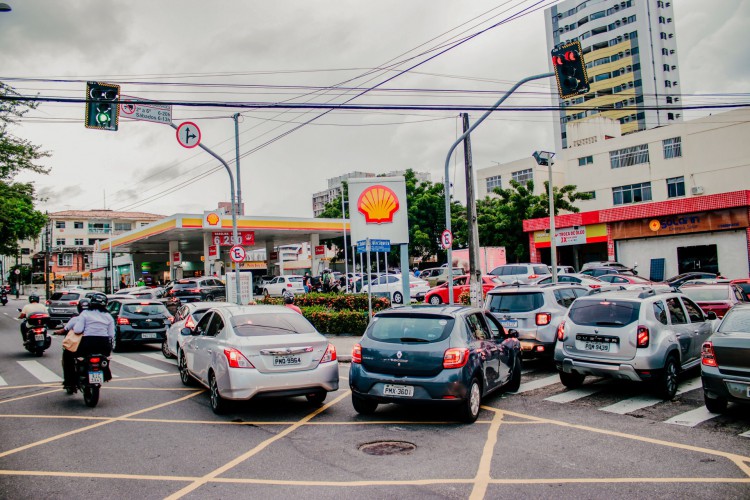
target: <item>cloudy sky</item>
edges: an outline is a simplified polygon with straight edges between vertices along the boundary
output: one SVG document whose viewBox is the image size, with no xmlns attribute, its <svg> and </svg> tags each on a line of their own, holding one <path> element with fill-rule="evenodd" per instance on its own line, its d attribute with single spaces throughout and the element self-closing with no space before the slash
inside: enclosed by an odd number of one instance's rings
<svg viewBox="0 0 750 500">
<path fill-rule="evenodd" d="M 554 0 L 480 0 L 459 2 L 446 0 L 310 1 L 265 2 L 245 0 L 76 1 L 6 0 L 13 11 L 0 14 L 0 79 L 26 95 L 84 98 L 86 79 L 120 83 L 122 95 L 179 102 L 246 103 L 344 103 L 369 88 L 378 87 L 352 100 L 351 104 L 377 106 L 402 105 L 491 105 L 517 79 L 548 71 L 543 12 Z M 442 181 L 446 151 L 460 133 L 459 111 L 334 110 L 308 123 L 324 111 L 194 106 L 173 106 L 173 122 L 193 121 L 201 127 L 203 143 L 234 165 L 234 113 L 240 112 L 241 185 L 247 214 L 311 217 L 311 193 L 326 189 L 326 179 L 355 170 L 379 173 L 410 168 L 431 173 L 433 181 Z M 229 199 L 229 178 L 217 162 L 201 149 L 182 149 L 169 125 L 121 119 L 118 133 L 85 129 L 83 103 L 43 103 L 12 130 L 15 134 L 42 146 L 52 154 L 42 162 L 52 170 L 47 176 L 21 174 L 18 180 L 32 180 L 45 200 L 40 207 L 49 211 L 100 208 L 168 214 L 179 212 L 199 213 Z M 683 102 L 704 102 L 703 94 L 750 93 L 750 45 L 741 33 L 750 23 L 750 0 L 679 0 L 674 3 Z M 471 136 L 476 169 L 528 156 L 536 149 L 554 149 L 551 112 L 497 112 Z M 552 80 L 529 84 L 508 105 L 551 105 Z M 515 18 L 487 31 L 442 54 L 437 54 L 459 39 L 478 33 L 511 16 Z M 461 164 L 451 178 L 460 194 L 465 190 Z M 708 112 L 685 112 L 688 120 Z"/>
</svg>

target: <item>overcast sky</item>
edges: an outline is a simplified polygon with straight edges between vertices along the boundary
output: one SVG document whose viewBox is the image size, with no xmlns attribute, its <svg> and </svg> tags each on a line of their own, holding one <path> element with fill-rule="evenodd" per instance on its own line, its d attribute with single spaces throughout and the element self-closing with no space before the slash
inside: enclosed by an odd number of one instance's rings
<svg viewBox="0 0 750 500">
<path fill-rule="evenodd" d="M 551 0 L 456 0 L 301 1 L 271 2 L 227 0 L 79 1 L 5 0 L 14 10 L 0 15 L 0 79 L 26 94 L 84 98 L 86 80 L 119 82 L 122 95 L 171 101 L 342 103 L 362 91 L 318 91 L 349 80 L 346 87 L 369 88 L 436 54 L 435 47 L 474 33 L 527 8 L 528 14 L 492 29 L 353 100 L 352 105 L 492 105 L 512 83 L 527 76 L 548 71 L 543 11 L 533 9 L 555 3 Z M 173 122 L 192 120 L 201 127 L 203 143 L 229 161 L 235 159 L 233 113 L 240 112 L 241 185 L 247 214 L 312 217 L 311 194 L 326 188 L 326 179 L 355 170 L 379 173 L 410 168 L 431 173 L 434 182 L 442 181 L 445 155 L 459 133 L 460 122 L 456 111 L 352 111 L 336 110 L 289 134 L 294 127 L 322 113 L 318 110 L 306 111 L 174 106 Z M 32 180 L 45 200 L 40 207 L 50 211 L 105 208 L 163 214 L 203 212 L 230 198 L 228 177 L 224 170 L 200 177 L 220 165 L 203 150 L 182 148 L 168 125 L 122 119 L 117 133 L 84 128 L 84 104 L 43 103 L 12 132 L 41 146 L 52 154 L 42 162 L 52 170 L 48 176 L 22 174 L 18 180 Z M 750 23 L 750 0 L 678 0 L 674 4 L 682 93 L 686 94 L 750 93 L 750 45 L 742 33 Z M 554 149 L 551 112 L 497 112 L 471 136 L 476 169 L 527 157 L 536 149 Z M 552 80 L 529 84 L 508 105 L 551 105 Z M 452 174 L 460 200 L 465 198 L 462 163 Z M 705 102 L 705 97 L 685 98 L 683 102 Z M 708 112 L 685 112 L 688 119 Z M 736 102 L 738 97 L 722 97 L 721 101 Z M 391 71 L 373 71 L 391 64 Z M 482 115 L 471 111 L 472 120 Z M 77 81 L 34 81 L 28 79 Z"/>
</svg>

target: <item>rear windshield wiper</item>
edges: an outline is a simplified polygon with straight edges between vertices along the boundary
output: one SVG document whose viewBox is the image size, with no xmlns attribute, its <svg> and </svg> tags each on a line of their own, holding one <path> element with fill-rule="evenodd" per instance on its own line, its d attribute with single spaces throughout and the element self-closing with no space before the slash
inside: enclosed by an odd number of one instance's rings
<svg viewBox="0 0 750 500">
<path fill-rule="evenodd" d="M 425 339 L 420 338 L 410 337 L 403 337 L 399 339 L 402 342 L 424 342 L 426 343 L 430 341 Z"/>
<path fill-rule="evenodd" d="M 600 326 L 617 326 L 624 325 L 624 323 L 616 321 L 599 321 L 595 323 L 595 325 Z"/>
</svg>

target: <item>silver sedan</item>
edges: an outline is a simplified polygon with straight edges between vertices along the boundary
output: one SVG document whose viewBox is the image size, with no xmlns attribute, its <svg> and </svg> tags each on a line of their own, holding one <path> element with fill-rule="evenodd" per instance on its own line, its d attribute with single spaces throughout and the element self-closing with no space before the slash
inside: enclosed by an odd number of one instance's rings
<svg viewBox="0 0 750 500">
<path fill-rule="evenodd" d="M 191 302 L 181 305 L 175 314 L 173 323 L 167 331 L 165 339 L 162 344 L 162 354 L 167 358 L 176 358 L 183 340 L 182 330 L 186 327 L 192 330 L 196 324 L 209 309 L 219 307 L 221 303 L 213 302 Z"/>
<path fill-rule="evenodd" d="M 230 399 L 238 401 L 271 396 L 305 396 L 312 404 L 321 404 L 329 392 L 338 390 L 339 380 L 338 365 L 335 347 L 300 314 L 283 306 L 252 305 L 248 306 L 228 306 L 211 309 L 197 323 L 194 329 L 183 329 L 185 336 L 178 354 L 178 364 L 182 383 L 189 386 L 197 382 L 209 388 L 211 409 L 218 414 L 225 413 Z"/>
</svg>

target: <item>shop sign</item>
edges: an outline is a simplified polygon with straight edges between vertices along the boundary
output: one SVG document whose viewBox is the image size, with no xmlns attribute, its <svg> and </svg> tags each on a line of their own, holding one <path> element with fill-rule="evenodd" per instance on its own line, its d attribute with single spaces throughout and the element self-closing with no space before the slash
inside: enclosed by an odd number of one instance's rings
<svg viewBox="0 0 750 500">
<path fill-rule="evenodd" d="M 607 233 L 606 224 L 594 224 L 585 226 L 576 226 L 564 228 L 556 228 L 555 232 L 556 246 L 565 246 L 595 243 L 607 241 Z M 534 234 L 534 246 L 537 248 L 546 248 L 550 247 L 550 239 L 548 231 L 536 231 Z"/>
<path fill-rule="evenodd" d="M 316 257 L 321 256 L 325 256 L 326 245 L 316 245 L 314 249 L 314 253 Z"/>
<path fill-rule="evenodd" d="M 707 212 L 655 217 L 630 221 L 611 223 L 612 239 L 624 239 L 650 237 L 713 231 L 737 229 L 749 227 L 747 210 L 737 209 Z"/>
</svg>

